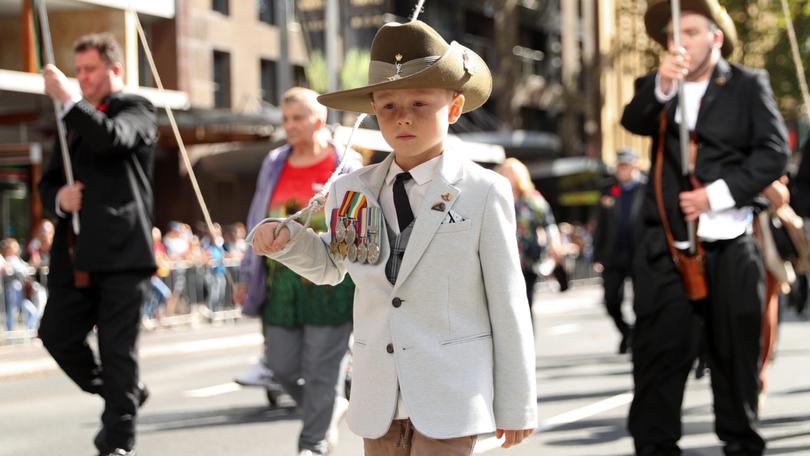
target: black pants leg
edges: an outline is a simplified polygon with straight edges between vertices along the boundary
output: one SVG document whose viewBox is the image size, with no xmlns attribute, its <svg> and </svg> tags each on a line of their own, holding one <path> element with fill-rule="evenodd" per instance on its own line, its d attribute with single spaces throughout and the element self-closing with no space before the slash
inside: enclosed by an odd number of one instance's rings
<svg viewBox="0 0 810 456">
<path fill-rule="evenodd" d="M 604 302 L 607 312 L 612 319 L 616 327 L 624 338 L 629 333 L 629 326 L 625 321 L 622 314 L 622 304 L 624 300 L 624 296 L 625 280 L 630 276 L 629 269 L 621 266 L 612 266 L 604 268 L 602 274 L 604 293 Z"/>
<path fill-rule="evenodd" d="M 764 301 L 764 274 L 760 256 L 752 238 L 745 236 L 714 249 L 707 250 L 707 271 L 711 290 L 710 303 L 707 312 L 707 338 L 710 374 L 714 398 L 715 428 L 718 437 L 731 448 L 738 449 L 743 455 L 762 455 L 766 443 L 757 431 L 759 382 L 758 375 L 762 313 Z"/>
<path fill-rule="evenodd" d="M 526 286 L 526 289 L 530 311 L 533 305 L 534 287 L 538 278 L 537 274 L 530 268 L 522 270 Z"/>
<path fill-rule="evenodd" d="M 73 287 L 56 286 L 51 284 L 45 309 L 39 327 L 38 334 L 44 346 L 67 376 L 83 390 L 92 394 L 101 394 L 102 383 L 100 366 L 97 362 L 94 354 L 87 342 L 87 337 L 97 320 L 97 308 L 94 290 L 90 289 L 80 290 Z"/>
<path fill-rule="evenodd" d="M 52 287 L 50 297 L 40 329 L 40 336 L 45 346 L 66 374 L 83 390 L 101 395 L 105 401 L 105 407 L 102 417 L 105 445 L 110 448 L 132 449 L 135 441 L 135 420 L 138 404 L 138 386 L 137 341 L 143 301 L 148 286 L 149 272 L 145 271 L 110 273 L 93 273 L 91 289 L 79 290 L 69 286 Z M 87 335 L 94 325 L 98 327 L 99 365 L 86 341 Z"/>
<path fill-rule="evenodd" d="M 681 412 L 685 384 L 697 352 L 697 331 L 699 320 L 690 303 L 685 296 L 681 279 L 669 255 L 663 239 L 663 232 L 649 228 L 643 237 L 636 254 L 634 265 L 634 309 L 636 316 L 632 343 L 633 361 L 634 397 L 628 418 L 628 428 L 634 440 L 637 454 L 672 455 L 680 454 L 677 444 L 682 435 Z"/>
</svg>

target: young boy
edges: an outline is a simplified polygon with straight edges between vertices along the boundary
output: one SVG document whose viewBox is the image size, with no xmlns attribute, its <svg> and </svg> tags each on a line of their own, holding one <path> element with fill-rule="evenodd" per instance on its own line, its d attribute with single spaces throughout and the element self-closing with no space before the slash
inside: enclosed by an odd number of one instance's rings
<svg viewBox="0 0 810 456">
<path fill-rule="evenodd" d="M 529 436 L 536 427 L 535 355 L 532 328 L 515 240 L 515 214 L 509 181 L 472 163 L 461 151 L 444 150 L 448 127 L 464 113 L 482 106 L 491 92 L 491 75 L 482 58 L 455 42 L 449 44 L 424 22 L 414 21 L 405 24 L 388 23 L 379 30 L 372 44 L 368 87 L 322 95 L 318 101 L 330 107 L 376 114 L 382 134 L 395 152 L 379 164 L 368 166 L 339 178 L 332 187 L 325 207 L 331 230 L 321 236 L 294 223 L 274 234 L 279 221 L 269 221 L 254 231 L 253 245 L 255 253 L 272 257 L 315 283 L 338 284 L 348 272 L 356 284 L 354 311 L 353 386 L 348 416 L 349 428 L 364 438 L 365 455 L 471 455 L 478 434 L 493 432 L 506 437 L 503 447 L 513 446 Z"/>
</svg>

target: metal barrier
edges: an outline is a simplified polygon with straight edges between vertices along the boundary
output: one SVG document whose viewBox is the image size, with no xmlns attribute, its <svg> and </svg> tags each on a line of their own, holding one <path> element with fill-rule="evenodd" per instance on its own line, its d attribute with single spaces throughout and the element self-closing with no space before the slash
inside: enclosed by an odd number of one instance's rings
<svg viewBox="0 0 810 456">
<path fill-rule="evenodd" d="M 194 264 L 183 261 L 173 264 L 167 277 L 159 278 L 170 290 L 170 297 L 158 307 L 155 319 L 148 316 L 144 319 L 144 326 L 148 329 L 157 325 L 166 326 L 174 326 L 204 321 L 214 322 L 232 320 L 241 318 L 241 310 L 235 306 L 233 301 L 234 287 L 239 282 L 239 259 L 224 259 L 226 275 L 217 277 L 209 264 Z M 6 312 L 5 297 L 0 286 L 0 344 L 25 342 L 36 337 L 36 329 L 30 330 L 26 328 L 25 321 L 18 315 L 14 331 L 8 331 L 6 325 Z M 38 283 L 44 284 L 38 288 L 43 292 L 38 308 L 40 317 L 45 305 L 44 301 L 47 295 L 44 291 L 47 280 L 47 268 L 38 274 Z M 144 305 L 148 310 L 151 296 L 147 295 Z M 212 297 L 212 291 L 218 295 Z M 155 292 L 150 288 L 149 293 Z"/>
</svg>

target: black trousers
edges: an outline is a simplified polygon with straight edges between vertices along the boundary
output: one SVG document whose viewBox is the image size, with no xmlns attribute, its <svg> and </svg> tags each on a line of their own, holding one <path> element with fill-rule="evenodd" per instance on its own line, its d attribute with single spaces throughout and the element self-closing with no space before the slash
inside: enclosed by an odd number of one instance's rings
<svg viewBox="0 0 810 456">
<path fill-rule="evenodd" d="M 69 284 L 49 284 L 49 297 L 39 329 L 39 335 L 45 347 L 66 374 L 84 391 L 103 396 L 105 407 L 101 417 L 107 447 L 131 450 L 135 442 L 135 422 L 138 406 L 138 387 L 139 375 L 137 353 L 137 341 L 144 297 L 148 289 L 150 271 L 91 273 L 92 286 L 86 289 L 78 289 Z M 97 326 L 98 349 L 98 362 L 87 341 L 87 335 Z"/>
<path fill-rule="evenodd" d="M 629 261 L 627 265 L 605 265 L 602 274 L 604 293 L 604 302 L 607 312 L 622 336 L 627 336 L 630 326 L 624 319 L 622 314 L 621 307 L 624 300 L 624 287 L 626 279 L 632 279 L 632 266 Z"/>
<path fill-rule="evenodd" d="M 628 428 L 633 437 L 638 454 L 679 454 L 677 443 L 682 434 L 680 417 L 685 383 L 697 355 L 700 337 L 705 337 L 714 399 L 715 430 L 720 440 L 726 443 L 726 454 L 761 455 L 766 444 L 756 429 L 759 386 L 758 375 L 761 324 L 764 289 L 764 275 L 761 258 L 752 238 L 746 235 L 731 241 L 720 242 L 706 247 L 706 264 L 710 297 L 700 303 L 686 300 L 681 279 L 667 250 L 660 227 L 649 227 L 643 237 L 634 262 L 635 311 L 636 319 L 632 348 L 633 352 L 635 393 L 628 420 Z"/>
</svg>

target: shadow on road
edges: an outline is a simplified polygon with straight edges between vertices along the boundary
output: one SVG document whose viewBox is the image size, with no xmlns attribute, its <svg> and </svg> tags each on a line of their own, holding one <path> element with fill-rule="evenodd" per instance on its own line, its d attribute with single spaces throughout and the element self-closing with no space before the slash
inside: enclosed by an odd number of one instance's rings
<svg viewBox="0 0 810 456">
<path fill-rule="evenodd" d="M 265 407 L 232 407 L 234 408 L 203 410 L 203 411 L 168 413 L 150 413 L 140 416 L 138 421 L 139 427 L 139 432 L 144 434 L 178 430 L 258 423 L 266 423 L 284 420 L 297 419 L 298 415 L 294 409 L 269 409 Z"/>
</svg>

